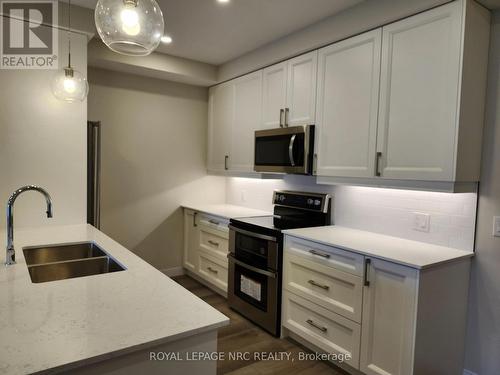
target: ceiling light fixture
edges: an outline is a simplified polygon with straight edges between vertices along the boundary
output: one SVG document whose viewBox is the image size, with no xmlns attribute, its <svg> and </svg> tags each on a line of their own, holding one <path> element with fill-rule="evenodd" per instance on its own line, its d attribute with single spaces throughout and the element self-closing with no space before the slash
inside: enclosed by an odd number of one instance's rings
<svg viewBox="0 0 500 375">
<path fill-rule="evenodd" d="M 224 4 L 225 3 L 229 3 L 231 1 L 229 0 L 217 0 L 218 3 L 223 3 Z"/>
<path fill-rule="evenodd" d="M 110 49 L 120 54 L 136 56 L 147 56 L 157 48 L 163 35 L 164 29 L 164 21 L 162 12 L 158 4 L 155 0 L 98 0 L 95 10 L 95 21 L 97 30 L 102 40 Z"/>
<path fill-rule="evenodd" d="M 53 78 L 51 86 L 53 94 L 57 98 L 69 102 L 84 101 L 88 94 L 89 88 L 87 80 L 81 72 L 74 70 L 71 64 L 71 0 L 69 0 L 68 5 L 68 65 L 62 69 L 58 70 Z"/>
<path fill-rule="evenodd" d="M 171 37 L 167 35 L 165 35 L 161 37 L 161 42 L 167 44 L 173 43 L 171 42 L 173 41 Z"/>
</svg>

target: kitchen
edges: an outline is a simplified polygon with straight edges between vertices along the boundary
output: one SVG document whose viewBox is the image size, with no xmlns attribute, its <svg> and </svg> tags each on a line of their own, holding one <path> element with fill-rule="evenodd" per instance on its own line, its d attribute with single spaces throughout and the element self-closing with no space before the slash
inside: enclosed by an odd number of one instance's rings
<svg viewBox="0 0 500 375">
<path fill-rule="evenodd" d="M 276 1 L 158 0 L 164 22 L 163 37 L 148 56 L 130 56 L 99 33 L 98 1 L 74 0 L 58 3 L 57 45 L 59 69 L 0 69 L 1 193 L 5 203 L 19 187 L 36 184 L 50 194 L 52 218 L 46 218 L 46 199 L 36 192 L 21 193 L 11 201 L 16 222 L 2 221 L 2 228 L 12 228 L 15 263 L 1 269 L 1 373 L 71 372 L 92 373 L 178 372 L 211 373 L 290 371 L 292 366 L 302 373 L 427 374 L 498 374 L 499 301 L 497 218 L 500 214 L 498 162 L 498 85 L 500 40 L 498 3 L 494 1 L 386 0 L 376 1 Z M 118 264 L 116 272 L 41 282 L 46 264 L 36 264 L 36 253 L 68 254 L 83 243 L 110 264 Z M 77 82 L 83 101 L 64 102 L 52 85 L 68 64 L 68 34 L 71 41 L 72 78 L 88 77 L 88 96 L 84 79 Z M 162 352 L 193 356 L 195 352 L 218 353 L 217 360 L 195 361 L 151 360 L 151 354 Z M 1 236 L 7 245 L 8 230 Z M 2 8 L 3 20 L 11 19 Z M 240 359 L 228 360 L 230 352 Z"/>
</svg>

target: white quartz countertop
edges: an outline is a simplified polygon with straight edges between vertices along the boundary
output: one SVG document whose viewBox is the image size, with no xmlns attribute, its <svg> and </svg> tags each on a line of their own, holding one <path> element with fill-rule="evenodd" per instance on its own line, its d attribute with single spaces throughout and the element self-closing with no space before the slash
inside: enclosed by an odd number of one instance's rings
<svg viewBox="0 0 500 375">
<path fill-rule="evenodd" d="M 265 216 L 272 215 L 272 212 L 254 209 L 236 205 L 226 204 L 191 204 L 187 203 L 182 205 L 182 207 L 209 214 L 227 219 L 235 218 L 248 217 Z"/>
<path fill-rule="evenodd" d="M 288 235 L 351 251 L 397 263 L 419 269 L 429 268 L 443 263 L 474 256 L 472 252 L 394 237 L 338 226 L 327 226 L 299 229 L 287 230 L 283 232 Z"/>
<path fill-rule="evenodd" d="M 5 253 L 1 253 L 0 281 L 0 374 L 25 374 L 51 369 L 60 370 L 165 343 L 219 328 L 229 323 L 228 318 L 101 232 L 90 225 L 57 226 L 15 231 L 16 265 L 4 266 Z M 36 284 L 31 281 L 23 254 L 23 247 L 28 246 L 86 242 L 94 242 L 125 267 L 125 271 Z M 0 233 L 0 240 L 4 243 L 6 233 Z"/>
</svg>

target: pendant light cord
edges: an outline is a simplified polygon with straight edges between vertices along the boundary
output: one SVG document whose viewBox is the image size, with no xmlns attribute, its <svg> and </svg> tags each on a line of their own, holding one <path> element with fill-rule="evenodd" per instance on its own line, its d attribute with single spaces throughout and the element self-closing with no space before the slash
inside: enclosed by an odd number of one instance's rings
<svg viewBox="0 0 500 375">
<path fill-rule="evenodd" d="M 68 41 L 68 68 L 71 68 L 71 24 L 71 0 L 69 0 L 68 3 L 68 31 L 67 35 Z"/>
</svg>

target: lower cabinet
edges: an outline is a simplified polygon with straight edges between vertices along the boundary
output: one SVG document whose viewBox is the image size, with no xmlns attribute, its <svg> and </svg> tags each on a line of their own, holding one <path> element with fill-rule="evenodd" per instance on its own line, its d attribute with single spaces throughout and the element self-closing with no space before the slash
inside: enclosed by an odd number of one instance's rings
<svg viewBox="0 0 500 375">
<path fill-rule="evenodd" d="M 229 232 L 228 227 L 228 220 L 187 209 L 184 209 L 184 245 L 183 264 L 184 268 L 206 285 L 216 291 L 223 294 L 227 292 L 228 268 L 228 259 L 227 261 Z"/>
<path fill-rule="evenodd" d="M 470 265 L 470 259 L 451 262 L 424 269 L 418 269 L 305 240 L 286 235 L 284 250 L 283 300 L 282 323 L 285 335 L 289 333 L 299 337 L 304 344 L 314 350 L 320 350 L 330 354 L 343 355 L 343 363 L 368 375 L 387 375 L 462 374 Z M 362 275 L 358 271 L 360 262 L 364 265 Z"/>
</svg>

